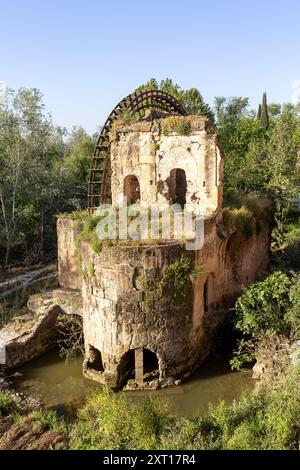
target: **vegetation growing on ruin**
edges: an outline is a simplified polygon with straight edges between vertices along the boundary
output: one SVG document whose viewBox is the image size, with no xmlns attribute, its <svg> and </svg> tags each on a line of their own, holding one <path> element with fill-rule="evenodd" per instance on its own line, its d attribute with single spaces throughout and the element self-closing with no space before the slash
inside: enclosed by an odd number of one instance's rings
<svg viewBox="0 0 300 470">
<path fill-rule="evenodd" d="M 178 312 L 182 310 L 191 292 L 191 287 L 190 283 L 192 279 L 198 276 L 202 273 L 202 270 L 194 268 L 191 257 L 184 253 L 175 262 L 164 267 L 162 271 L 153 278 L 143 277 L 143 284 L 145 295 L 145 300 L 147 303 L 151 303 L 162 298 L 165 295 L 171 295 L 173 299 L 175 308 Z"/>
<path fill-rule="evenodd" d="M 235 230 L 242 234 L 246 236 L 251 236 L 255 233 L 256 227 L 256 222 L 252 212 L 251 212 L 247 207 L 243 206 L 239 209 L 235 208 L 229 208 L 227 207 L 223 209 L 223 223 L 227 230 Z"/>
<path fill-rule="evenodd" d="M 160 90 L 168 93 L 179 101 L 185 111 L 187 115 L 191 115 L 204 116 L 208 118 L 213 125 L 215 122 L 215 118 L 214 114 L 212 110 L 209 106 L 204 100 L 199 90 L 195 88 L 191 88 L 186 90 L 182 89 L 179 85 L 175 83 L 169 78 L 164 79 L 159 82 L 154 78 L 150 78 L 146 83 L 138 87 L 136 91 L 153 90 Z"/>
<path fill-rule="evenodd" d="M 171 116 L 162 120 L 162 131 L 164 135 L 169 135 L 170 132 L 175 132 L 180 135 L 188 135 L 191 133 L 192 129 L 191 119 L 190 117 L 180 116 Z"/>
</svg>

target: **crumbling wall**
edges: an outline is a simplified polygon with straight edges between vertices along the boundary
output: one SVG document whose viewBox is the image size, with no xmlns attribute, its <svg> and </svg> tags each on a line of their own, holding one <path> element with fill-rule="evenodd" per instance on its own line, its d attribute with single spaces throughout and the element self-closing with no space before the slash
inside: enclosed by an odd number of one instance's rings
<svg viewBox="0 0 300 470">
<path fill-rule="evenodd" d="M 57 218 L 58 248 L 58 271 L 59 285 L 64 288 L 69 289 L 81 289 L 81 278 L 79 270 L 79 254 L 76 247 L 76 241 L 80 231 L 80 225 L 77 220 L 69 216 L 62 215 Z"/>
<path fill-rule="evenodd" d="M 212 220 L 205 220 L 204 248 L 196 252 L 186 252 L 184 244 L 172 242 L 159 245 L 141 246 L 127 245 L 103 246 L 101 253 L 95 254 L 89 241 L 82 241 L 77 248 L 80 252 L 80 269 L 82 296 L 82 309 L 86 355 L 84 370 L 87 376 L 116 388 L 127 378 L 127 369 L 134 359 L 134 354 L 128 354 L 142 348 L 156 353 L 161 381 L 167 377 L 182 378 L 193 372 L 207 356 L 214 346 L 216 332 L 224 320 L 227 308 L 232 307 L 235 299 L 243 287 L 256 279 L 258 273 L 266 269 L 269 261 L 269 229 L 265 227 L 250 236 L 243 235 L 235 231 L 227 232 Z M 159 282 L 165 269 L 178 260 L 182 255 L 190 257 L 192 267 L 198 268 L 198 275 L 188 280 L 188 293 L 183 304 L 178 307 L 174 301 L 174 292 L 170 289 L 164 291 L 163 295 L 155 295 L 155 289 L 159 291 Z M 76 224 L 58 224 L 58 235 L 64 239 L 75 239 L 75 235 L 66 237 L 65 230 L 75 230 Z M 99 367 L 90 365 L 96 363 L 94 358 L 89 357 L 89 351 L 99 351 Z M 68 279 L 68 273 L 62 272 L 68 268 L 66 264 L 59 267 L 63 279 Z M 61 253 L 60 259 L 66 259 L 69 255 Z M 71 245 L 66 245 L 65 250 L 69 249 Z"/>
<path fill-rule="evenodd" d="M 210 217 L 216 213 L 220 214 L 222 202 L 223 158 L 219 147 L 217 134 L 211 131 L 205 118 L 201 117 L 193 117 L 190 132 L 186 135 L 182 135 L 174 130 L 164 132 L 164 120 L 135 123 L 129 126 L 120 127 L 111 141 L 111 162 L 112 174 L 111 181 L 113 204 L 117 204 L 122 200 L 124 180 L 129 175 L 135 175 L 140 185 L 140 202 L 144 205 L 169 203 L 170 199 L 169 192 L 170 174 L 173 169 L 180 169 L 185 171 L 187 183 L 186 203 L 199 207 L 204 217 Z"/>
</svg>

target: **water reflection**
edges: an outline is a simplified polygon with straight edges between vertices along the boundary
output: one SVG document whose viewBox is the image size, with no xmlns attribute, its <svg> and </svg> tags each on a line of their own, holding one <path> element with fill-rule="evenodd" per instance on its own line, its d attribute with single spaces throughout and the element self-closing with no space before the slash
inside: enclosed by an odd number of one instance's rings
<svg viewBox="0 0 300 470">
<path fill-rule="evenodd" d="M 59 414 L 72 414 L 85 400 L 88 394 L 92 391 L 102 387 L 98 384 L 82 377 L 82 359 L 66 364 L 59 356 L 57 352 L 53 351 L 27 364 L 18 370 L 22 375 L 15 382 L 15 387 L 18 392 L 23 392 L 40 397 L 44 405 L 56 409 Z M 229 403 L 238 398 L 243 391 L 251 389 L 253 385 L 250 372 L 231 372 L 227 357 L 211 358 L 191 380 L 179 386 L 157 391 L 145 392 L 126 392 L 126 395 L 134 396 L 138 401 L 146 396 L 168 397 L 173 413 L 182 416 L 198 416 L 203 414 L 207 409 L 209 402 L 216 403 L 221 399 Z"/>
</svg>

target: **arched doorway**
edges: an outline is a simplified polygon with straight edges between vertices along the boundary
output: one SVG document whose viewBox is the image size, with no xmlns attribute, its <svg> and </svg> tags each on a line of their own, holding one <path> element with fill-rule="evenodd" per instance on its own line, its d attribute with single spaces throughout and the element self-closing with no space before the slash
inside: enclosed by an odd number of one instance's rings
<svg viewBox="0 0 300 470">
<path fill-rule="evenodd" d="M 139 182 L 136 176 L 134 175 L 127 175 L 124 180 L 123 189 L 123 193 L 127 198 L 127 204 L 130 205 L 135 203 L 140 200 L 140 187 Z"/>
<path fill-rule="evenodd" d="M 159 377 L 159 365 L 157 355 L 153 352 L 145 348 L 137 348 L 128 351 L 124 354 L 118 366 L 118 388 L 121 389 L 126 385 L 128 381 L 132 379 L 139 385 L 141 385 L 145 382 L 150 381 L 154 379 Z"/>
<path fill-rule="evenodd" d="M 175 168 L 170 171 L 170 175 L 167 182 L 168 186 L 168 197 L 172 204 L 178 203 L 182 208 L 186 204 L 187 182 L 186 178 L 186 174 L 184 170 L 179 168 Z"/>
<path fill-rule="evenodd" d="M 143 350 L 144 370 L 144 374 L 151 374 L 156 376 L 159 372 L 159 366 L 158 359 L 156 354 L 149 350 L 144 348 Z"/>
<path fill-rule="evenodd" d="M 128 351 L 127 351 L 122 357 L 117 369 L 118 375 L 118 388 L 121 389 L 127 384 L 128 380 L 133 379 L 134 379 L 135 375 L 135 350 L 133 349 Z"/>
</svg>

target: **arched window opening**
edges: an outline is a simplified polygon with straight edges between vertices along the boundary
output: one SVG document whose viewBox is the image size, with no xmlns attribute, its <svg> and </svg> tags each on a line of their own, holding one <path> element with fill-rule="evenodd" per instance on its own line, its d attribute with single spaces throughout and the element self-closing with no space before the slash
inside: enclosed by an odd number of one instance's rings
<svg viewBox="0 0 300 470">
<path fill-rule="evenodd" d="M 185 171 L 179 168 L 171 169 L 170 175 L 167 182 L 169 191 L 168 196 L 172 204 L 178 203 L 183 208 L 186 203 L 187 184 L 186 175 Z"/>
<path fill-rule="evenodd" d="M 129 175 L 125 177 L 124 182 L 123 193 L 125 194 L 123 195 L 127 197 L 127 205 L 131 205 L 139 201 L 140 199 L 140 187 L 139 182 L 136 176 L 134 175 Z"/>
</svg>

